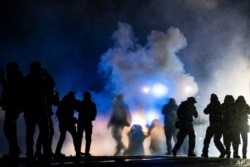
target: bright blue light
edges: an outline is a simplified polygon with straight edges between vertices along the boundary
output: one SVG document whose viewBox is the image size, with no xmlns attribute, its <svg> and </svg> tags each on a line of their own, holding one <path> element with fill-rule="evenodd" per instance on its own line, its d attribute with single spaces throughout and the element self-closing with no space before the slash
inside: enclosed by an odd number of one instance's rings
<svg viewBox="0 0 250 167">
<path fill-rule="evenodd" d="M 164 97 L 166 96 L 168 92 L 168 88 L 164 85 L 160 83 L 158 84 L 153 85 L 152 89 L 152 93 L 155 97 L 159 98 Z"/>
</svg>

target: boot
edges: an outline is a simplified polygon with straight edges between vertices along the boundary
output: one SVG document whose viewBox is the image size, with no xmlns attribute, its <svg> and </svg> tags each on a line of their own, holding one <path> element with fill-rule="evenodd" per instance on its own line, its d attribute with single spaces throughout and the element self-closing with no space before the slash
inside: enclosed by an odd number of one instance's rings
<svg viewBox="0 0 250 167">
<path fill-rule="evenodd" d="M 238 149 L 239 145 L 237 144 L 233 144 L 233 151 L 234 149 L 233 157 L 236 158 L 240 158 L 240 156 L 238 154 Z"/>
<path fill-rule="evenodd" d="M 196 157 L 196 154 L 193 152 L 189 152 L 188 155 L 188 157 Z"/>
</svg>

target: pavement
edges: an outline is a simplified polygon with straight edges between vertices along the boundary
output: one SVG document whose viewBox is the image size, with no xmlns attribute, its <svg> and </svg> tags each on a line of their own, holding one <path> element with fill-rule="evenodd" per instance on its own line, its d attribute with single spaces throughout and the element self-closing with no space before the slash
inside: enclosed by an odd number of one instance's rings
<svg viewBox="0 0 250 167">
<path fill-rule="evenodd" d="M 60 166 L 69 166 L 73 167 L 77 166 L 100 167 L 164 167 L 186 167 L 190 166 L 195 167 L 224 167 L 239 166 L 243 166 L 250 167 L 250 159 L 223 159 L 215 157 L 204 158 L 202 157 L 193 157 L 179 156 L 175 157 L 169 156 L 93 156 L 88 158 L 84 157 L 77 159 L 74 157 L 67 157 L 60 159 L 53 159 L 49 162 L 41 161 L 35 161 L 32 163 L 27 163 L 26 158 L 21 158 L 14 160 L 9 161 L 9 160 L 0 157 L 0 167 L 14 166 L 19 167 L 32 166 L 36 167 L 47 166 L 55 167 Z"/>
</svg>

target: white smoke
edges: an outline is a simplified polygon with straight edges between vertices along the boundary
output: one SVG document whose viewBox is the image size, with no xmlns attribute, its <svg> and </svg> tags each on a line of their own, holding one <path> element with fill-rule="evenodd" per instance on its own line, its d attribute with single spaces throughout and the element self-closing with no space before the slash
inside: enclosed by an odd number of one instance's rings
<svg viewBox="0 0 250 167">
<path fill-rule="evenodd" d="M 162 85 L 157 87 L 160 89 L 165 87 L 165 94 L 161 96 L 161 98 L 174 97 L 179 101 L 184 99 L 188 96 L 194 95 L 198 92 L 198 87 L 192 76 L 185 72 L 183 64 L 176 54 L 182 49 L 187 46 L 187 40 L 178 28 L 169 28 L 166 32 L 152 31 L 147 38 L 147 43 L 143 46 L 138 43 L 130 25 L 125 23 L 118 23 L 118 30 L 114 32 L 113 37 L 115 43 L 113 47 L 109 49 L 106 53 L 102 55 L 100 65 L 101 70 L 105 72 L 112 86 L 112 91 L 116 93 L 118 92 L 123 93 L 131 107 L 135 105 L 144 105 L 146 101 L 148 105 L 152 107 L 157 99 L 150 93 L 156 85 Z M 147 92 L 144 92 L 145 94 L 141 91 L 144 87 Z M 134 104 L 135 100 L 137 104 Z"/>
<path fill-rule="evenodd" d="M 107 87 L 108 91 L 114 94 L 119 93 L 123 94 L 131 112 L 132 116 L 132 122 L 135 124 L 142 124 L 144 131 L 147 131 L 145 125 L 147 124 L 151 124 L 151 121 L 157 119 L 162 120 L 161 109 L 167 98 L 174 97 L 179 102 L 185 99 L 189 96 L 194 96 L 198 91 L 198 87 L 192 76 L 185 72 L 183 64 L 177 55 L 181 50 L 187 46 L 187 40 L 181 31 L 177 28 L 170 27 L 166 32 L 153 31 L 148 35 L 146 45 L 140 45 L 137 41 L 135 34 L 129 24 L 118 22 L 118 29 L 113 34 L 114 46 L 101 56 L 100 69 L 106 76 L 108 80 Z M 152 138 L 165 138 L 163 134 L 160 136 L 152 136 L 144 141 L 145 154 L 150 154 L 149 145 Z M 128 144 L 126 132 L 124 133 L 125 143 Z M 164 149 L 164 145 L 159 147 Z M 163 150 L 158 150 L 163 153 Z"/>
</svg>

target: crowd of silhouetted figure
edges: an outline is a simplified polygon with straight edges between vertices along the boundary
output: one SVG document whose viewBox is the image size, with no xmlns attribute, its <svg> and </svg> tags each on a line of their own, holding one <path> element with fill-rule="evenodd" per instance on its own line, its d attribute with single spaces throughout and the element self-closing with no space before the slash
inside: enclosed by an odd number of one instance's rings
<svg viewBox="0 0 250 167">
<path fill-rule="evenodd" d="M 203 143 L 203 147 L 201 156 L 207 158 L 209 157 L 208 150 L 209 152 L 209 145 L 212 138 L 214 139 L 214 143 L 220 154 L 219 158 L 229 157 L 237 158 L 241 158 L 238 151 L 239 147 L 242 141 L 242 158 L 247 158 L 248 135 L 249 129 L 248 120 L 248 116 L 250 113 L 250 108 L 243 96 L 238 96 L 236 101 L 232 95 L 226 95 L 223 103 L 220 102 L 216 94 L 212 93 L 210 99 L 210 103 L 206 106 L 204 110 L 204 114 L 209 115 L 209 126 L 207 127 L 205 137 Z M 164 105 L 161 112 L 165 115 L 165 124 L 164 128 L 166 133 L 167 148 L 167 155 L 172 155 L 175 157 L 183 142 L 187 135 L 189 137 L 188 146 L 188 156 L 193 157 L 197 155 L 194 153 L 195 143 L 195 131 L 193 125 L 193 118 L 198 118 L 198 113 L 195 106 L 196 100 L 194 97 L 188 97 L 186 101 L 183 101 L 178 107 L 174 98 L 170 98 L 169 103 Z M 174 148 L 172 148 L 171 139 L 174 138 L 175 144 Z M 171 121 L 171 118 L 176 119 L 176 123 Z M 179 129 L 177 133 L 175 128 Z"/>
<path fill-rule="evenodd" d="M 17 127 L 16 123 L 21 112 L 23 112 L 26 128 L 26 156 L 28 160 L 32 161 L 36 159 L 43 160 L 51 160 L 52 157 L 57 158 L 61 158 L 65 155 L 61 153 L 61 150 L 67 130 L 72 136 L 75 148 L 76 156 L 78 157 L 82 155 L 81 149 L 83 132 L 85 132 L 86 145 L 85 150 L 85 156 L 90 156 L 89 150 L 90 150 L 92 130 L 92 122 L 95 118 L 97 113 L 96 104 L 91 99 L 91 93 L 87 91 L 83 93 L 83 100 L 76 100 L 74 91 L 70 91 L 60 100 L 58 92 L 55 89 L 56 84 L 53 78 L 46 69 L 43 68 L 41 62 L 35 61 L 30 63 L 29 72 L 27 76 L 24 76 L 20 70 L 17 62 L 13 61 L 8 63 L 6 69 L 1 69 L 0 79 L 2 87 L 1 102 L 2 109 L 5 111 L 5 115 L 3 128 L 5 136 L 8 142 L 9 148 L 8 154 L 2 156 L 6 158 L 14 159 L 18 158 L 21 152 L 18 142 L 17 135 Z M 54 133 L 53 121 L 52 121 L 51 116 L 53 115 L 52 106 L 57 106 L 56 116 L 57 116 L 59 123 L 60 137 L 54 154 L 52 151 L 52 141 Z M 34 149 L 34 137 L 36 126 L 39 128 L 39 134 L 36 141 L 35 152 Z M 78 111 L 78 118 L 74 118 L 74 111 Z"/>
<path fill-rule="evenodd" d="M 83 155 L 90 157 L 91 136 L 93 128 L 92 123 L 95 119 L 97 114 L 97 108 L 95 103 L 91 98 L 91 94 L 89 91 L 83 92 L 83 100 L 76 99 L 74 91 L 70 91 L 60 99 L 59 94 L 55 89 L 56 85 L 55 81 L 48 71 L 42 67 L 41 62 L 37 61 L 31 62 L 29 68 L 29 72 L 25 77 L 22 73 L 17 62 L 13 61 L 8 63 L 5 69 L 0 69 L 0 80 L 2 88 L 0 104 L 5 112 L 3 130 L 9 146 L 9 152 L 2 157 L 13 159 L 19 158 L 21 151 L 18 143 L 17 128 L 17 120 L 23 111 L 26 128 L 26 156 L 28 160 L 33 161 L 34 159 L 51 160 L 51 158 L 64 158 L 65 156 L 61 151 L 67 132 L 71 134 L 73 141 L 76 157 Z M 207 128 L 204 140 L 204 144 L 201 156 L 207 158 L 211 138 L 214 138 L 214 143 L 220 154 L 219 158 L 230 157 L 233 150 L 233 158 L 240 158 L 238 150 L 242 140 L 242 158 L 247 158 L 248 131 L 249 133 L 248 116 L 250 113 L 250 108 L 243 96 L 239 96 L 236 101 L 232 95 L 226 95 L 223 103 L 220 102 L 216 94 L 211 94 L 210 103 L 204 108 L 204 113 L 208 115 L 210 124 Z M 164 129 L 166 137 L 167 155 L 176 156 L 187 135 L 188 137 L 188 157 L 196 156 L 194 151 L 195 147 L 195 131 L 193 125 L 193 118 L 198 118 L 198 113 L 195 106 L 196 100 L 194 97 L 189 97 L 178 106 L 174 98 L 169 98 L 167 104 L 163 105 L 162 110 L 164 117 Z M 107 127 L 111 128 L 112 136 L 116 142 L 115 152 L 114 155 L 144 154 L 143 146 L 143 142 L 146 137 L 153 133 L 152 129 L 160 124 L 156 119 L 149 128 L 148 134 L 144 134 L 140 125 L 131 125 L 132 120 L 128 105 L 124 102 L 123 95 L 119 94 L 113 98 L 112 111 Z M 52 142 L 54 131 L 52 116 L 53 115 L 52 106 L 56 106 L 56 110 L 55 114 L 59 123 L 59 128 L 60 136 L 56 146 L 55 152 L 52 151 Z M 122 141 L 122 132 L 125 127 L 131 127 L 128 133 L 129 143 L 127 149 Z M 81 152 L 83 134 L 85 131 L 85 153 Z M 157 142 L 151 141 L 151 149 L 157 153 Z M 34 138 L 36 126 L 39 128 L 39 134 L 35 143 Z M 78 112 L 78 117 L 73 116 L 75 111 Z M 172 148 L 172 138 L 175 144 Z M 34 152 L 34 143 L 36 144 Z"/>
</svg>

